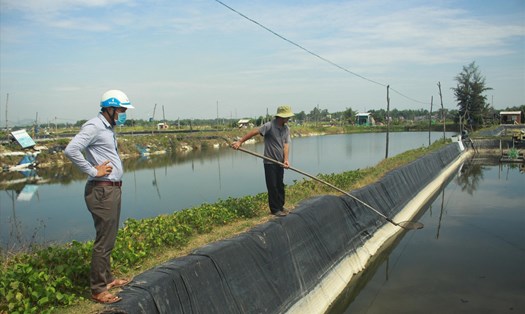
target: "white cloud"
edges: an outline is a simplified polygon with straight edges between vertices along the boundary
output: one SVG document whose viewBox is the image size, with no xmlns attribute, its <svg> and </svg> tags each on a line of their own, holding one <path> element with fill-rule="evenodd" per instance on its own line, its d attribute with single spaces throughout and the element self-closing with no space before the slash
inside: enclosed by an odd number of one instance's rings
<svg viewBox="0 0 525 314">
<path fill-rule="evenodd" d="M 246 110 L 258 111 L 258 106 L 280 102 L 280 98 L 290 99 L 296 103 L 331 102 L 347 106 L 384 102 L 384 95 L 377 95 L 381 87 L 345 72 L 309 54 L 211 0 L 193 1 L 129 1 L 1 0 L 1 16 L 0 80 L 4 91 L 8 91 L 24 104 L 47 103 L 50 112 L 61 108 L 53 105 L 74 95 L 83 100 L 98 98 L 93 96 L 112 84 L 130 88 L 139 100 L 153 102 L 156 97 L 167 103 L 209 103 L 220 97 L 224 102 L 235 103 L 255 98 Z M 487 10 L 488 3 L 469 8 L 469 1 L 443 1 L 429 4 L 425 1 L 327 1 L 315 2 L 249 1 L 225 1 L 232 7 L 288 39 L 354 73 L 384 84 L 389 84 L 415 99 L 429 99 L 439 80 L 445 87 L 454 86 L 453 78 L 465 64 L 475 60 L 479 62 L 481 72 L 494 75 L 488 79 L 495 92 L 506 92 L 495 97 L 508 104 L 525 103 L 523 92 L 525 64 L 523 12 L 498 11 L 502 5 L 495 6 L 495 11 L 488 14 L 477 10 Z M 79 118 L 91 112 L 86 110 L 73 113 Z M 192 114 L 191 109 L 181 108 L 179 114 Z M 34 93 L 24 92 L 28 86 L 39 91 Z M 446 94 L 448 104 L 453 102 L 451 96 Z M 85 102 L 82 108 L 91 108 Z"/>
</svg>

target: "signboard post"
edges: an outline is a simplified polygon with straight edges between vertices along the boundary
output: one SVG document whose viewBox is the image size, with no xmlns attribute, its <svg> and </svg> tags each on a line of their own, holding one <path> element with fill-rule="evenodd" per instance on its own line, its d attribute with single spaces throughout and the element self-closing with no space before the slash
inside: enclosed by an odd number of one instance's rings
<svg viewBox="0 0 525 314">
<path fill-rule="evenodd" d="M 36 144 L 29 134 L 27 132 L 25 129 L 15 131 L 11 132 L 11 134 L 14 138 L 21 146 L 22 148 L 27 149 L 25 148 L 30 148 L 36 145 Z"/>
</svg>

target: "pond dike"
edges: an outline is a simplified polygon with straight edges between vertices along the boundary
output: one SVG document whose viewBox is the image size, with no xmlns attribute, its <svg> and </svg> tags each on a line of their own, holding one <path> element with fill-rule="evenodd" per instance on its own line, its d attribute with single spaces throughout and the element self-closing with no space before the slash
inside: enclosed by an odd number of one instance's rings
<svg viewBox="0 0 525 314">
<path fill-rule="evenodd" d="M 372 256 L 377 253 L 385 242 L 404 231 L 399 227 L 389 223 L 371 210 L 347 195 L 337 196 L 327 195 L 307 200 L 298 205 L 288 216 L 271 220 L 233 238 L 219 241 L 197 249 L 189 255 L 173 259 L 139 275 L 119 293 L 123 300 L 105 307 L 104 313 L 324 313 L 347 285 L 354 275 L 363 270 Z M 468 156 L 456 142 L 388 173 L 375 183 L 350 193 L 397 222 L 412 220 L 423 206 L 437 193 L 444 182 Z"/>
</svg>

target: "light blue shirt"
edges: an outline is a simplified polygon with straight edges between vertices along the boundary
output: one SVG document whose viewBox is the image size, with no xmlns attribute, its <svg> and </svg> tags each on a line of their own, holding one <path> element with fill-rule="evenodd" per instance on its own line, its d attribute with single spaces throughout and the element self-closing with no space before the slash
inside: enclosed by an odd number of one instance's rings
<svg viewBox="0 0 525 314">
<path fill-rule="evenodd" d="M 100 112 L 97 117 L 91 119 L 84 124 L 79 132 L 71 141 L 67 146 L 64 152 L 67 157 L 83 172 L 89 175 L 88 180 L 117 181 L 121 181 L 123 174 L 123 167 L 122 162 L 118 154 L 116 136 L 112 126 Z M 97 171 L 96 166 L 101 164 L 108 160 L 113 167 L 110 174 L 102 177 L 96 177 Z"/>
</svg>

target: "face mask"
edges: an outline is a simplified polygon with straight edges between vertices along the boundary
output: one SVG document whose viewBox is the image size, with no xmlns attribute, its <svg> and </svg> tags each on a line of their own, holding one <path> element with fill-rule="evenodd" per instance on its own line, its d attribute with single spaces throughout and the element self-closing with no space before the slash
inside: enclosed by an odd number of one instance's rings
<svg viewBox="0 0 525 314">
<path fill-rule="evenodd" d="M 118 113 L 118 116 L 116 121 L 116 125 L 124 125 L 124 124 L 126 120 L 126 114 L 125 112 L 122 112 Z"/>
</svg>

